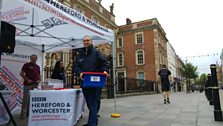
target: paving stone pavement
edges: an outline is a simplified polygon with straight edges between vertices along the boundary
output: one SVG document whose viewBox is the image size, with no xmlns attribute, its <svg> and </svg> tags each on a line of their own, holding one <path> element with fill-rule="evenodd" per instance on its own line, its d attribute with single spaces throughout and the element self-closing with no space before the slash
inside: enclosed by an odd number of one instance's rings
<svg viewBox="0 0 223 126">
<path fill-rule="evenodd" d="M 116 112 L 123 115 L 119 118 L 111 118 L 110 116 L 114 111 L 114 99 L 102 99 L 102 101 L 100 113 L 101 117 L 99 119 L 99 126 L 223 126 L 223 122 L 218 122 L 214 121 L 214 112 L 213 114 L 214 107 L 209 105 L 204 93 L 195 92 L 193 93 L 177 92 L 172 93 L 170 99 L 172 104 L 163 104 L 162 94 L 145 95 L 126 97 L 116 99 L 117 110 Z M 87 122 L 88 110 L 86 108 L 82 118 L 81 118 L 76 126 L 81 126 Z M 27 120 L 18 119 L 18 115 L 13 115 L 16 121 L 18 126 L 27 126 Z M 220 94 L 222 109 L 223 107 L 223 90 L 221 90 Z"/>
<path fill-rule="evenodd" d="M 123 115 L 119 118 L 111 118 L 110 116 L 114 111 L 114 99 L 106 99 L 102 100 L 102 105 L 100 113 L 101 117 L 99 119 L 99 126 L 223 126 L 223 122 L 218 122 L 214 121 L 214 115 L 213 110 L 214 110 L 213 106 L 210 106 L 204 94 L 204 93 L 195 92 L 193 93 L 178 92 L 171 94 L 171 104 L 163 104 L 162 94 L 148 95 L 136 96 L 121 98 L 116 99 L 117 105 L 117 112 Z M 83 117 L 76 126 L 82 126 L 87 120 L 88 112 L 86 111 Z M 222 107 L 223 105 L 223 91 L 220 91 L 221 97 Z"/>
</svg>

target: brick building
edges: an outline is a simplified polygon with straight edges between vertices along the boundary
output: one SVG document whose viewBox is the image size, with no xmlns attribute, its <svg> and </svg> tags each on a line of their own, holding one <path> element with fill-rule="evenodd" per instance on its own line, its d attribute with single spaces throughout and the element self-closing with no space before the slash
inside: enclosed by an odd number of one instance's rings
<svg viewBox="0 0 223 126">
<path fill-rule="evenodd" d="M 161 65 L 164 64 L 168 65 L 167 60 L 167 41 L 166 34 L 156 18 L 152 19 L 151 19 L 138 22 L 132 23 L 130 19 L 126 19 L 126 25 L 118 26 L 119 30 L 117 36 L 117 42 L 116 44 L 117 48 L 116 50 L 117 58 L 116 67 L 117 65 L 116 72 L 116 76 L 119 77 L 124 77 L 141 79 L 154 81 L 158 81 L 158 77 L 157 75 Z"/>
</svg>

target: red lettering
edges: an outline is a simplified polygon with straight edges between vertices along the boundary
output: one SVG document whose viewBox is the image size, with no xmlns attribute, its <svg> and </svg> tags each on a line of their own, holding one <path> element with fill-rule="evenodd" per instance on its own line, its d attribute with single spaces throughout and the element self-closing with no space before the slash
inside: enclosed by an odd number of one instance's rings
<svg viewBox="0 0 223 126">
<path fill-rule="evenodd" d="M 0 70 L 0 76 L 4 75 L 3 74 L 2 70 L 1 72 Z"/>
<path fill-rule="evenodd" d="M 1 71 L 0 70 L 0 75 L 3 81 L 4 80 L 5 81 L 5 85 L 12 90 L 13 90 L 13 92 L 20 94 L 22 94 L 22 89 L 18 88 L 13 81 L 9 78 Z"/>
<path fill-rule="evenodd" d="M 15 106 L 17 103 L 16 104 L 16 99 L 12 99 L 14 100 L 11 100 L 10 107 L 11 110 L 14 106 L 15 108 Z"/>
<path fill-rule="evenodd" d="M 16 97 L 17 95 L 17 93 L 15 91 L 12 95 L 12 97 Z"/>
</svg>

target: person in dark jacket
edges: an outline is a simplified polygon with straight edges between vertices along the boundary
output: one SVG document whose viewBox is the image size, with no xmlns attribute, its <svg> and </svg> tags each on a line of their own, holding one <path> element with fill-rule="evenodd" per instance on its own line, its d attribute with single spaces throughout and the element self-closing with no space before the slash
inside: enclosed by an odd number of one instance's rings
<svg viewBox="0 0 223 126">
<path fill-rule="evenodd" d="M 166 65 L 163 65 L 162 68 L 158 73 L 158 74 L 160 77 L 161 81 L 161 85 L 164 99 L 164 104 L 169 103 L 170 103 L 169 97 L 170 93 L 169 94 L 170 88 L 169 75 L 171 75 L 171 73 L 166 67 Z"/>
<path fill-rule="evenodd" d="M 65 83 L 65 75 L 64 66 L 62 61 L 57 61 L 54 67 L 53 72 L 51 76 L 52 79 L 56 79 L 63 80 Z"/>
<path fill-rule="evenodd" d="M 84 47 L 80 50 L 79 55 L 76 60 L 75 71 L 78 77 L 79 76 L 83 81 L 83 72 L 102 72 L 108 75 L 109 65 L 108 61 L 105 58 L 100 51 L 93 47 L 91 37 L 86 35 L 86 36 L 83 37 L 83 45 Z M 83 87 L 82 84 L 81 85 L 83 92 L 89 111 L 88 123 L 82 126 L 95 126 L 98 124 L 98 120 L 97 116 L 100 105 L 100 101 L 101 93 L 102 88 L 96 87 L 98 88 L 95 88 Z"/>
</svg>

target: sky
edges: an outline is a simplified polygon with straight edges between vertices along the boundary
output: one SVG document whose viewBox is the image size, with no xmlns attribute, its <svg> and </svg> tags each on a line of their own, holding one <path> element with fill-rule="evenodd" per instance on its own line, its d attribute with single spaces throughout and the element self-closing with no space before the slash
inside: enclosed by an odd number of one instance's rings
<svg viewBox="0 0 223 126">
<path fill-rule="evenodd" d="M 209 68 L 210 64 L 216 63 L 220 64 L 220 54 L 223 48 L 223 31 L 222 33 L 223 25 L 223 0 L 102 0 L 102 5 L 109 10 L 110 10 L 109 6 L 114 2 L 114 9 L 115 21 L 117 25 L 124 25 L 126 21 L 126 18 L 130 18 L 132 22 L 142 21 L 153 18 L 157 18 L 162 27 L 166 33 L 167 38 L 175 50 L 177 55 L 179 55 L 183 61 L 189 62 L 198 67 L 198 73 L 211 73 Z"/>
</svg>

